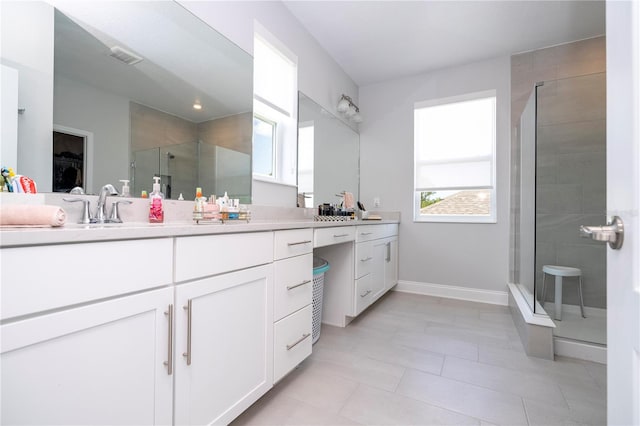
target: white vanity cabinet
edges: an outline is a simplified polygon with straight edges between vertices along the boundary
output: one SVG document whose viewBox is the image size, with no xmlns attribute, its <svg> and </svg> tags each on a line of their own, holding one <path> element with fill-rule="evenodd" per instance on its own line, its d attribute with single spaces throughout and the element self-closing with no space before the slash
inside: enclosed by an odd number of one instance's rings
<svg viewBox="0 0 640 426">
<path fill-rule="evenodd" d="M 211 424 L 228 424 L 273 386 L 273 232 L 256 233 L 187 237 L 176 238 L 176 277 L 191 281 L 176 283 L 175 296 L 176 306 L 175 327 L 175 423 L 180 425 Z M 201 277 L 197 274 L 211 275 Z"/>
<path fill-rule="evenodd" d="M 313 229 L 295 229 L 275 232 L 275 259 L 274 263 L 275 275 L 274 320 L 274 382 L 277 382 L 311 354 L 312 348 L 312 326 L 313 268 Z"/>
<path fill-rule="evenodd" d="M 170 374 L 171 344 L 170 312 L 173 301 L 173 290 L 165 286 L 171 283 L 172 238 L 158 240 L 113 242 L 15 248 L 3 248 L 0 254 L 2 263 L 3 324 L 0 328 L 1 340 L 1 424 L 137 424 L 141 425 L 172 424 L 173 378 Z M 120 294 L 133 290 L 154 286 L 163 288 L 127 295 Z M 150 271 L 152 259 L 167 264 Z M 69 259 L 69 246 L 74 248 L 73 257 Z M 123 261 L 118 263 L 118 254 L 122 255 Z"/>
<path fill-rule="evenodd" d="M 385 224 L 381 225 L 365 225 L 357 226 L 356 232 L 355 265 L 355 277 L 352 316 L 358 315 L 391 288 L 397 284 L 398 228 L 397 224 Z"/>
</svg>

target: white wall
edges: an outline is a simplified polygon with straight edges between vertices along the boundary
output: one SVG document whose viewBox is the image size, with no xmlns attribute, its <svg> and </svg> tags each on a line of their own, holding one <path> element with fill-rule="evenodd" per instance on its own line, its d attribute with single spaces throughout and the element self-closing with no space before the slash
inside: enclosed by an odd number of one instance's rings
<svg viewBox="0 0 640 426">
<path fill-rule="evenodd" d="M 359 88 L 359 105 L 366 115 L 365 120 L 360 125 L 361 149 L 361 199 L 371 210 L 374 197 L 380 197 L 382 203 L 380 210 L 401 210 L 400 239 L 400 280 L 465 287 L 487 290 L 505 291 L 508 278 L 509 211 L 510 57 L 502 57 Z M 413 223 L 413 110 L 415 102 L 495 88 L 497 96 L 497 224 Z"/>
<path fill-rule="evenodd" d="M 210 2 L 178 1 L 211 26 L 253 56 L 254 18 L 286 46 L 298 57 L 298 84 L 300 90 L 326 109 L 337 115 L 336 107 L 342 93 L 349 95 L 358 103 L 358 87 L 350 78 L 280 1 L 216 1 Z"/>
<path fill-rule="evenodd" d="M 16 173 L 26 175 L 35 180 L 40 192 L 52 191 L 52 128 L 53 104 L 53 62 L 54 20 L 53 7 L 43 2 L 21 2 L 3 1 L 1 7 L 1 48 L 2 64 L 17 69 L 19 74 L 18 101 L 20 108 L 25 108 L 25 112 L 18 117 L 18 135 L 17 164 L 2 164 L 2 166 L 13 167 Z M 29 28 L 24 28 L 24 22 L 30 22 Z"/>
<path fill-rule="evenodd" d="M 92 184 L 93 188 L 85 188 L 86 193 L 97 193 L 101 186 L 107 183 L 116 185 L 120 179 L 129 179 L 129 120 L 129 99 L 105 92 L 80 82 L 70 80 L 60 76 L 56 76 L 54 89 L 55 95 L 55 106 L 53 118 L 54 124 L 90 132 L 94 134 L 93 147 L 89 147 L 87 159 L 88 169 L 92 176 L 86 180 Z"/>
</svg>

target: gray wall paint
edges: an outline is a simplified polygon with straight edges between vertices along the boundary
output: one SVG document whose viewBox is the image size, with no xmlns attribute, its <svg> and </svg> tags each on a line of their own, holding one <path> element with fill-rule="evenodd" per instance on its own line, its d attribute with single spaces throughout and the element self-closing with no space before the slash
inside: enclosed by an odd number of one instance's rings
<svg viewBox="0 0 640 426">
<path fill-rule="evenodd" d="M 508 272 L 509 212 L 510 66 L 509 56 L 487 60 L 360 88 L 360 107 L 365 121 L 360 124 L 361 144 L 361 198 L 367 207 L 373 207 L 373 197 L 380 197 L 382 210 L 401 210 L 402 220 L 400 227 L 400 279 L 404 280 L 490 290 L 506 291 Z M 428 223 L 413 223 L 413 112 L 414 102 L 485 90 L 497 90 L 497 224 Z"/>
</svg>

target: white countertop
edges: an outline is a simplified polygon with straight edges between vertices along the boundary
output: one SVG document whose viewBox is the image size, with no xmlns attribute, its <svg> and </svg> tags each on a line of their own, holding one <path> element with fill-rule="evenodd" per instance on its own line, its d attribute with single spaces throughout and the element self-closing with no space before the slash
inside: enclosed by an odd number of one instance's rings
<svg viewBox="0 0 640 426">
<path fill-rule="evenodd" d="M 284 220 L 256 220 L 248 223 L 244 221 L 231 221 L 224 223 L 195 224 L 194 222 L 171 222 L 160 224 L 153 224 L 142 222 L 134 222 L 119 224 L 94 224 L 90 225 L 68 224 L 62 227 L 33 228 L 5 227 L 0 230 L 0 247 L 13 247 L 20 246 L 105 241 L 204 235 L 253 232 L 308 228 L 319 228 L 400 223 L 398 220 L 358 220 L 329 222 L 304 220 Z"/>
</svg>

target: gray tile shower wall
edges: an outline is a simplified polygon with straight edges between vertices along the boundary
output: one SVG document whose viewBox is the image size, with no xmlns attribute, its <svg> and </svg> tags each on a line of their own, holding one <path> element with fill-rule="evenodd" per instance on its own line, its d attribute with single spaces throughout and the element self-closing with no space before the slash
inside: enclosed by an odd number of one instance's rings
<svg viewBox="0 0 640 426">
<path fill-rule="evenodd" d="M 606 115 L 604 73 L 606 69 L 605 36 L 514 55 L 511 59 L 511 121 L 513 129 L 517 126 L 524 107 L 536 83 L 546 82 L 539 90 L 537 137 L 537 172 L 536 243 L 537 261 L 535 266 L 536 288 L 541 289 L 543 264 L 557 264 L 581 268 L 583 272 L 585 305 L 593 307 L 606 308 L 606 248 L 602 245 L 579 237 L 578 228 L 580 224 L 599 224 L 605 222 L 606 202 Z M 511 276 L 515 283 L 519 275 L 518 254 L 521 244 L 532 244 L 521 240 L 517 232 L 521 218 L 520 203 L 521 192 L 519 172 L 522 162 L 533 159 L 522 159 L 519 137 L 512 137 L 511 146 L 511 217 L 512 221 L 511 256 Z M 568 285 L 564 288 L 563 303 L 578 304 L 576 286 Z M 552 285 L 545 300 L 553 300 Z"/>
</svg>

